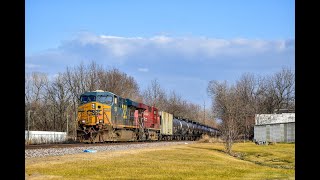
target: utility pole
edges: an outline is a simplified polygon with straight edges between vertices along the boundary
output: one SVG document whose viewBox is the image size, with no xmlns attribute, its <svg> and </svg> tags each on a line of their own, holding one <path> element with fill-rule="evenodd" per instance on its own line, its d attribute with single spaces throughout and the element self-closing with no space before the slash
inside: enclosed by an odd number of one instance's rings
<svg viewBox="0 0 320 180">
<path fill-rule="evenodd" d="M 204 125 L 205 123 L 205 99 L 204 101 Z"/>
<path fill-rule="evenodd" d="M 32 120 L 32 124 L 31 128 L 34 132 L 35 129 L 34 126 L 34 117 Z M 33 113 L 34 115 L 35 117 L 35 112 Z"/>
<path fill-rule="evenodd" d="M 76 108 L 76 103 L 77 102 L 73 101 L 73 108 L 74 116 L 74 120 L 73 124 L 74 128 L 73 127 L 74 131 L 73 132 L 74 140 L 77 140 L 76 135 L 77 137 L 77 131 L 76 133 L 77 129 L 76 126 L 77 128 L 77 112 L 75 106 Z"/>
<path fill-rule="evenodd" d="M 69 116 L 67 112 L 67 137 L 68 135 L 68 116 Z"/>
<path fill-rule="evenodd" d="M 28 122 L 27 125 L 28 123 L 27 128 L 27 132 L 28 130 L 27 137 L 27 145 L 29 145 L 29 126 L 30 118 L 30 114 L 31 110 L 28 110 L 28 117 L 27 118 Z"/>
<path fill-rule="evenodd" d="M 68 123 L 69 119 L 69 112 L 70 104 L 69 104 L 66 109 L 66 122 L 67 120 L 66 125 L 67 125 L 66 130 L 66 137 L 68 140 L 68 135 L 69 131 L 67 130 L 69 130 L 68 125 L 69 127 L 69 121 Z"/>
</svg>

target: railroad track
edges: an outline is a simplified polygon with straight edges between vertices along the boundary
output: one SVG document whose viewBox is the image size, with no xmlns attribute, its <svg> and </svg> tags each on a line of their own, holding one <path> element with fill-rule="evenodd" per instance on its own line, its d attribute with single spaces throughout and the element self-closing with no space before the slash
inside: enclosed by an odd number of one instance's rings
<svg viewBox="0 0 320 180">
<path fill-rule="evenodd" d="M 96 152 L 100 152 L 107 151 L 112 152 L 122 150 L 136 149 L 140 149 L 154 147 L 161 147 L 170 145 L 187 144 L 195 143 L 195 141 L 156 141 L 152 142 L 126 142 L 112 143 L 90 144 L 52 144 L 32 145 L 26 146 L 25 153 L 25 159 L 32 158 L 51 156 L 60 156 L 69 154 L 73 154 L 84 153 L 86 149 L 87 150 L 92 150 Z"/>
<path fill-rule="evenodd" d="M 71 147 L 69 148 L 76 147 L 85 147 L 100 146 L 117 145 L 135 144 L 156 143 L 159 142 L 165 142 L 163 141 L 143 141 L 123 142 L 119 141 L 121 142 L 113 142 L 97 143 L 89 144 L 91 143 L 85 144 L 87 143 L 71 143 L 53 144 L 41 144 L 25 145 L 25 150 L 30 149 L 40 149 L 57 148 L 66 148 Z M 178 141 L 168 141 L 171 142 L 180 142 Z"/>
</svg>

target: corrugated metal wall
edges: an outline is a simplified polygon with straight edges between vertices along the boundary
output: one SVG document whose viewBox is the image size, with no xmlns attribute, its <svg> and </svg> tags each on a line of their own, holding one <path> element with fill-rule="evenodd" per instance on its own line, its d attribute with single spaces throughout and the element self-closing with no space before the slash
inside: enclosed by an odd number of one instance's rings
<svg viewBox="0 0 320 180">
<path fill-rule="evenodd" d="M 294 123 L 276 124 L 262 125 L 258 125 L 254 126 L 254 140 L 256 141 L 260 141 L 267 142 L 265 141 L 272 142 L 295 142 L 295 123 L 293 122 Z"/>
<path fill-rule="evenodd" d="M 287 134 L 287 141 L 285 142 L 295 142 L 295 123 L 290 123 L 286 124 L 287 126 L 287 131 L 286 136 Z"/>
<path fill-rule="evenodd" d="M 255 117 L 254 136 L 254 140 L 256 141 L 271 142 L 295 142 L 295 113 L 283 113 L 281 114 L 256 114 Z"/>
<path fill-rule="evenodd" d="M 65 132 L 44 131 L 29 131 L 29 144 L 42 144 L 57 143 L 61 143 L 66 141 L 67 139 L 67 133 Z M 27 144 L 28 140 L 28 131 L 25 131 L 25 141 Z"/>
<path fill-rule="evenodd" d="M 266 141 L 266 126 L 254 126 L 254 139 L 257 140 L 262 141 Z"/>
</svg>

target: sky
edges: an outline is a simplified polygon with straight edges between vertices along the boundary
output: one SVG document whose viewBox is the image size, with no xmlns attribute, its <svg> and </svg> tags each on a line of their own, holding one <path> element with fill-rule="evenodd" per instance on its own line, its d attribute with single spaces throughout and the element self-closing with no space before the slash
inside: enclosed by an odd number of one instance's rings
<svg viewBox="0 0 320 180">
<path fill-rule="evenodd" d="M 58 0 L 47 1 L 39 0 L 25 0 L 25 72 L 43 72 L 53 77 L 60 72 L 64 72 L 67 66 L 73 67 L 81 63 L 87 64 L 93 61 L 107 69 L 116 68 L 130 76 L 134 77 L 142 91 L 150 85 L 152 80 L 157 80 L 162 88 L 168 92 L 175 91 L 186 101 L 196 104 L 210 106 L 211 100 L 207 93 L 207 88 L 209 80 L 227 81 L 233 84 L 243 73 L 251 73 L 255 75 L 270 75 L 280 71 L 284 67 L 295 70 L 295 1 L 291 0 L 200 0 L 159 0 L 149 1 L 145 0 L 133 1 L 126 0 L 116 1 L 94 0 L 90 1 L 80 0 L 70 0 L 66 1 Z"/>
</svg>

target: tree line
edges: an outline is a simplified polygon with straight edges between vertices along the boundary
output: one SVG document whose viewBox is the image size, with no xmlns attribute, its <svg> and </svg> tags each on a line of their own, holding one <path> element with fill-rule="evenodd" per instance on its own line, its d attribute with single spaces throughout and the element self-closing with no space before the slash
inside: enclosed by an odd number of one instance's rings
<svg viewBox="0 0 320 180">
<path fill-rule="evenodd" d="M 283 67 L 282 70 L 271 75 L 263 76 L 257 76 L 253 74 L 245 73 L 233 84 L 224 81 L 220 82 L 215 80 L 210 81 L 207 88 L 208 93 L 211 97 L 212 101 L 212 109 L 215 115 L 215 117 L 221 119 L 219 127 L 223 139 L 225 143 L 227 152 L 231 153 L 232 144 L 237 140 L 242 138 L 245 140 L 253 137 L 253 131 L 255 114 L 269 114 L 281 112 L 283 110 L 288 110 L 295 111 L 295 75 L 293 70 Z"/>
<path fill-rule="evenodd" d="M 211 111 L 203 109 L 200 105 L 188 102 L 181 97 L 176 91 L 172 90 L 168 93 L 165 89 L 163 89 L 157 79 L 152 80 L 150 84 L 145 90 L 141 91 L 137 81 L 132 77 L 116 68 L 105 69 L 100 65 L 92 61 L 90 64 L 86 65 L 82 63 L 73 67 L 66 67 L 66 70 L 50 78 L 47 73 L 38 72 L 26 73 L 25 78 L 25 129 L 36 131 L 59 131 L 64 132 L 68 131 L 69 136 L 76 137 L 77 121 L 77 108 L 79 104 L 79 99 L 81 94 L 87 91 L 102 90 L 112 92 L 122 97 L 147 104 L 148 105 L 157 107 L 161 111 L 165 111 L 184 118 L 194 120 L 212 126 L 216 126 Z"/>
</svg>

